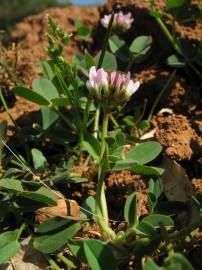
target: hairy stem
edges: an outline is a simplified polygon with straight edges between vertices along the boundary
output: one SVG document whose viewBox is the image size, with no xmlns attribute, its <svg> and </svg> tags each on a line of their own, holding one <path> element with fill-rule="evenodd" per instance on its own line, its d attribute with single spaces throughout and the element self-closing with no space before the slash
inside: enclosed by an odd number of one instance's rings
<svg viewBox="0 0 202 270">
<path fill-rule="evenodd" d="M 105 171 L 103 159 L 104 159 L 106 147 L 105 144 L 105 139 L 107 135 L 108 129 L 109 114 L 108 113 L 104 113 L 103 119 L 102 130 L 101 143 L 100 158 L 99 163 L 98 178 L 98 182 L 96 196 L 96 213 L 98 217 L 98 223 L 101 229 L 103 237 L 107 240 L 114 236 L 115 234 L 114 233 L 109 226 L 108 221 L 108 213 L 106 200 L 104 188 Z"/>
<path fill-rule="evenodd" d="M 57 270 L 62 270 L 62 268 L 60 268 L 57 264 L 48 254 L 44 254 L 44 255 L 46 259 L 50 265 L 52 269 Z"/>
<path fill-rule="evenodd" d="M 96 111 L 94 125 L 94 137 L 97 138 L 98 138 L 99 124 L 100 110 L 100 106 L 98 106 Z"/>
<path fill-rule="evenodd" d="M 64 256 L 63 257 L 62 253 L 58 254 L 57 256 L 63 263 L 67 265 L 68 269 L 71 269 L 69 270 L 74 269 L 76 268 L 76 267 L 71 260 L 70 260 Z"/>
</svg>

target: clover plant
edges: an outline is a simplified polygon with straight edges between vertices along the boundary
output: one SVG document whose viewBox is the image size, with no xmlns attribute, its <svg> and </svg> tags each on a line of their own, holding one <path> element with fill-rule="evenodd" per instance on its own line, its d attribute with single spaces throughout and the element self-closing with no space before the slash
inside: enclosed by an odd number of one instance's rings
<svg viewBox="0 0 202 270">
<path fill-rule="evenodd" d="M 166 201 L 164 196 L 161 176 L 164 169 L 152 165 L 153 160 L 159 156 L 162 150 L 161 145 L 154 141 L 143 142 L 137 138 L 132 138 L 127 135 L 114 117 L 114 112 L 122 110 L 126 107 L 127 103 L 136 92 L 141 90 L 140 82 L 131 75 L 130 70 L 131 66 L 145 60 L 153 39 L 149 36 L 136 37 L 129 48 L 118 36 L 112 35 L 113 31 L 127 31 L 131 26 L 133 19 L 130 13 L 125 15 L 120 12 L 106 16 L 102 20 L 103 25 L 107 28 L 102 50 L 97 55 L 93 56 L 87 51 L 83 55 L 75 56 L 71 63 L 67 62 L 63 54 L 63 49 L 71 40 L 71 34 L 66 34 L 62 28 L 55 23 L 53 19 L 49 18 L 47 37 L 50 46 L 46 49 L 50 60 L 41 62 L 43 78 L 33 80 L 32 90 L 22 86 L 18 86 L 13 89 L 14 93 L 40 106 L 41 122 L 34 123 L 31 129 L 25 129 L 26 142 L 32 147 L 28 149 L 31 160 L 19 155 L 17 161 L 10 162 L 10 169 L 1 171 L 2 178 L 0 182 L 0 218 L 1 224 L 0 245 L 1 249 L 0 264 L 6 262 L 20 250 L 20 238 L 30 235 L 32 239 L 34 248 L 42 253 L 52 268 L 58 270 L 63 268 L 74 269 L 80 260 L 85 263 L 93 270 L 106 270 L 127 269 L 130 262 L 135 262 L 136 269 L 152 270 L 163 269 L 184 269 L 189 270 L 194 269 L 183 254 L 193 237 L 195 230 L 198 230 L 202 223 L 200 195 L 196 195 L 192 201 L 196 208 L 196 214 L 186 227 L 179 226 L 176 222 L 176 216 L 186 210 L 186 204 Z M 74 165 L 73 154 L 78 165 L 84 158 L 86 165 L 93 166 L 96 170 L 96 196 L 89 196 L 80 207 L 80 216 L 54 216 L 39 225 L 29 216 L 42 207 L 49 207 L 56 206 L 59 198 L 65 198 L 57 191 L 59 183 L 86 183 L 86 179 L 72 173 L 71 169 Z M 109 172 L 128 170 L 133 173 L 145 175 L 149 178 L 148 199 L 148 214 L 141 217 L 138 208 L 138 196 L 136 192 L 129 194 L 126 200 L 122 220 L 111 220 L 108 211 L 107 200 L 105 194 L 105 181 Z M 40 147 L 48 141 L 48 147 L 62 146 L 63 153 L 60 164 L 61 168 L 53 169 L 52 163 Z M 82 228 L 92 225 L 95 222 L 99 228 L 99 238 L 82 238 Z M 12 151 L 5 142 L 0 149 L 0 159 L 2 164 L 3 150 Z M 117 70 L 117 59 L 123 61 L 128 65 L 121 70 Z M 5 124 L 0 125 L 0 138 L 5 141 Z M 113 222 L 125 224 L 122 229 L 112 226 Z M 77 33 L 83 33 L 83 26 L 77 23 Z M 15 226 L 7 226 L 13 218 Z M 125 149 L 129 143 L 130 147 Z M 59 155 L 54 158 L 58 159 Z"/>
</svg>

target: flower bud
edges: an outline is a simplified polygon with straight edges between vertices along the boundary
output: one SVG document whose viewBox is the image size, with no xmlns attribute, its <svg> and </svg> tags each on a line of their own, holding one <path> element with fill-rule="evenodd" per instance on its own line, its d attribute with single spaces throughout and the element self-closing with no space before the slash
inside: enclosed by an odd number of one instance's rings
<svg viewBox="0 0 202 270">
<path fill-rule="evenodd" d="M 133 21 L 134 20 L 131 15 L 131 12 L 127 13 L 128 14 L 123 14 L 123 13 L 121 10 L 119 13 L 115 13 L 113 22 L 112 26 L 112 30 L 115 32 L 125 32 L 130 28 Z M 111 14 L 107 15 L 104 15 L 104 16 L 101 20 L 102 25 L 106 28 L 108 28 L 111 17 Z"/>
</svg>

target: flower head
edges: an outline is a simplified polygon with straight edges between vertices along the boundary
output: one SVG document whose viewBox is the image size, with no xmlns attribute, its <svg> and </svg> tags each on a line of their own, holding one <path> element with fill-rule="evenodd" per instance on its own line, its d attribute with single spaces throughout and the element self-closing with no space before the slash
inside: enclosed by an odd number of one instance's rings
<svg viewBox="0 0 202 270">
<path fill-rule="evenodd" d="M 128 14 L 123 14 L 123 13 L 121 10 L 119 13 L 115 13 L 112 28 L 113 30 L 119 32 L 124 32 L 128 30 L 131 26 L 132 23 L 134 19 L 132 17 L 131 12 L 127 13 Z M 102 25 L 106 28 L 108 28 L 109 23 L 112 15 L 110 14 L 108 15 L 104 15 L 104 16 L 101 20 Z"/>
<path fill-rule="evenodd" d="M 139 81 L 135 82 L 131 80 L 131 76 L 129 71 L 127 74 L 123 74 L 117 71 L 110 72 L 106 72 L 103 68 L 96 70 L 96 66 L 92 66 L 89 72 L 89 79 L 86 84 L 87 88 L 88 88 L 91 95 L 104 109 L 110 110 L 114 108 L 118 105 L 122 103 L 127 102 L 133 93 L 137 91 L 140 85 Z"/>
</svg>

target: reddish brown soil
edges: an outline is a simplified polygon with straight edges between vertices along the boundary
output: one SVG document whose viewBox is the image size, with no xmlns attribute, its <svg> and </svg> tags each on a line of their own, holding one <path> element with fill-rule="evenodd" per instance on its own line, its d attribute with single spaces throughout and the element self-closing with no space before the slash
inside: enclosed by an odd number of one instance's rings
<svg viewBox="0 0 202 270">
<path fill-rule="evenodd" d="M 165 147 L 165 151 L 166 155 L 178 161 L 183 160 L 189 160 L 196 157 L 201 155 L 202 147 L 202 142 L 201 138 L 197 135 L 195 131 L 190 125 L 186 117 L 179 115 L 172 114 L 168 116 L 159 115 L 155 116 L 153 120 L 156 127 L 157 125 L 157 130 L 155 136 L 158 141 Z"/>
</svg>

